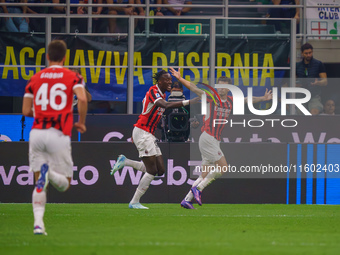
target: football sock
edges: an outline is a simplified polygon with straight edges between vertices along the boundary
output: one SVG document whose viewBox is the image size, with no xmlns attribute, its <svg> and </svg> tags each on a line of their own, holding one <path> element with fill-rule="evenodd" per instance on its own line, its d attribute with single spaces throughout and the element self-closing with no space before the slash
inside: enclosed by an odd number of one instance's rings
<svg viewBox="0 0 340 255">
<path fill-rule="evenodd" d="M 190 202 L 192 201 L 193 197 L 194 197 L 192 191 L 191 193 L 191 189 L 186 196 L 185 199 L 185 201 Z M 192 186 L 193 187 L 197 186 L 203 179 L 202 176 L 199 176 L 199 178 L 195 180 L 195 181 Z"/>
<path fill-rule="evenodd" d="M 67 177 L 54 171 L 49 171 L 49 180 L 51 183 L 58 191 L 63 192 L 67 190 L 69 186 L 69 182 L 67 178 Z"/>
<path fill-rule="evenodd" d="M 36 188 L 35 187 L 32 196 L 32 203 L 34 218 L 34 227 L 37 226 L 42 227 L 40 228 L 44 229 L 44 224 L 43 219 L 45 210 L 46 198 L 46 193 L 44 190 L 38 193 L 36 190 Z"/>
<path fill-rule="evenodd" d="M 130 200 L 130 204 L 139 203 L 140 198 L 141 198 L 149 187 L 150 184 L 154 178 L 154 175 L 152 175 L 146 172 L 143 177 L 142 177 L 134 195 L 131 201 Z"/>
<path fill-rule="evenodd" d="M 133 167 L 135 169 L 139 171 L 146 172 L 146 169 L 144 163 L 142 162 L 131 160 L 126 158 L 125 161 L 124 165 L 127 166 Z"/>
<path fill-rule="evenodd" d="M 198 190 L 203 191 L 203 189 L 207 187 L 210 184 L 216 179 L 220 177 L 222 174 L 218 171 L 213 171 L 209 172 L 207 176 L 204 178 L 202 182 L 201 181 L 197 187 Z"/>
</svg>

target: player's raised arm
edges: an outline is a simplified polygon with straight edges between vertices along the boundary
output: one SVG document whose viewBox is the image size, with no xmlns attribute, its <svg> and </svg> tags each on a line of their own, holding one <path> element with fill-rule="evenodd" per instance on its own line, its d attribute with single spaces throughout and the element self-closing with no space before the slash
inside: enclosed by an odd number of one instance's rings
<svg viewBox="0 0 340 255">
<path fill-rule="evenodd" d="M 173 76 L 187 88 L 198 95 L 200 98 L 204 93 L 205 92 L 200 89 L 194 84 L 186 80 L 181 76 L 180 71 L 180 67 L 177 72 L 176 70 L 171 67 L 170 66 L 170 71 Z"/>
<path fill-rule="evenodd" d="M 155 103 L 156 106 L 161 107 L 166 109 L 173 108 L 178 108 L 192 104 L 195 104 L 199 102 L 200 100 L 200 98 L 196 97 L 196 98 L 189 100 L 180 101 L 174 102 L 167 102 L 166 100 L 162 99 L 157 100 Z"/>
<path fill-rule="evenodd" d="M 254 103 L 258 103 L 260 102 L 272 100 L 272 92 L 270 89 L 268 92 L 268 89 L 266 89 L 265 94 L 263 96 L 259 97 L 252 97 L 253 104 Z M 245 104 L 247 101 L 247 97 L 245 97 L 244 100 Z"/>
</svg>

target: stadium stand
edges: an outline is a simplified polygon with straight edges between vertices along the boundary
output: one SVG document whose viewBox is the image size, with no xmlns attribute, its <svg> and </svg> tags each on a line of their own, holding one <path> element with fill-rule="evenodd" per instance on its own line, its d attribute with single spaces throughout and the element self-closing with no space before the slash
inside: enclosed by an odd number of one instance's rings
<svg viewBox="0 0 340 255">
<path fill-rule="evenodd" d="M 238 34 L 242 35 L 253 34 L 273 34 L 276 32 L 273 25 L 265 24 L 264 20 L 248 19 L 245 18 L 262 18 L 267 17 L 268 8 L 247 8 L 247 6 L 256 4 L 261 5 L 271 4 L 271 1 L 267 0 L 229 0 L 227 8 L 228 14 L 225 14 L 225 8 L 221 7 L 226 1 L 220 0 L 212 0 L 208 2 L 203 0 L 193 0 L 193 7 L 189 15 L 193 17 L 193 22 L 202 23 L 202 33 L 209 35 L 210 32 L 208 19 L 204 20 L 198 17 L 222 17 L 227 16 L 236 19 L 230 19 L 226 21 L 216 18 L 216 34 L 223 34 L 225 31 L 225 24 L 228 24 L 228 34 Z M 329 66 L 329 63 L 337 63 L 336 59 L 333 58 L 338 54 L 329 54 L 330 49 L 335 50 L 338 48 L 334 42 L 330 45 L 330 41 L 321 41 L 316 44 L 316 57 L 323 60 L 325 62 L 327 70 L 331 70 L 334 74 L 329 76 L 335 77 L 337 67 Z M 3 96 L 1 102 L 2 106 L 0 110 L 2 112 L 10 112 L 9 108 L 14 112 L 20 112 L 21 106 L 21 98 Z M 113 106 L 111 102 L 105 105 L 104 113 L 116 113 L 125 112 L 127 109 L 124 101 L 122 106 L 116 106 L 116 101 Z M 333 94 L 339 94 L 337 90 L 337 86 L 331 82 L 327 88 L 326 95 Z M 297 48 L 298 50 L 301 39 L 306 40 L 306 32 L 297 40 Z M 197 5 L 216 5 L 216 8 L 194 7 Z M 243 5 L 245 8 L 233 8 L 232 5 Z M 3 13 L 0 12 L 0 18 L 2 21 L 5 19 Z M 29 1 L 30 5 L 34 2 L 37 3 L 45 1 Z M 42 6 L 43 9 L 49 8 L 51 12 L 52 7 Z M 127 32 L 129 28 L 125 27 L 122 31 Z M 35 19 L 34 14 L 30 14 L 32 20 Z M 72 26 L 72 20 L 79 20 L 71 17 L 71 28 Z M 0 31 L 5 31 L 3 26 L 0 27 Z M 76 8 L 75 6 L 71 6 L 71 10 Z M 103 19 L 99 20 L 107 20 L 103 14 Z M 318 55 L 318 48 L 322 54 Z M 95 112 L 97 107 L 95 105 L 93 111 Z M 53 1 L 62 3 L 66 1 Z M 74 34 L 74 29 L 69 31 Z M 337 108 L 335 112 L 340 112 Z M 42 19 L 40 15 L 38 20 Z M 39 31 L 39 29 L 34 29 L 35 31 Z M 145 33 L 145 31 L 137 31 L 140 32 Z M 340 105 L 337 101 L 336 105 Z M 39 5 L 35 6 L 37 9 Z M 98 105 L 102 105 L 100 102 Z M 72 3 L 76 1 L 71 1 Z M 2 10 L 1 5 L 0 10 Z"/>
</svg>

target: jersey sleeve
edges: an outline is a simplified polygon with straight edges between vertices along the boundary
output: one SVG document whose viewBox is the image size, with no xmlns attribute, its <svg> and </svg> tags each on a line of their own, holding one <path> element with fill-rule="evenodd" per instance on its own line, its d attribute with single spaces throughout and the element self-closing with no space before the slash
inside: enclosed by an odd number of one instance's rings
<svg viewBox="0 0 340 255">
<path fill-rule="evenodd" d="M 149 98 L 150 102 L 152 103 L 156 103 L 158 100 L 163 99 L 161 95 L 159 94 L 157 90 L 153 89 L 150 91 Z"/>
<path fill-rule="evenodd" d="M 82 87 L 85 88 L 85 83 L 83 77 L 79 74 L 75 73 L 74 81 L 73 90 L 78 87 Z"/>
<path fill-rule="evenodd" d="M 33 87 L 33 83 L 32 79 L 30 79 L 25 88 L 25 92 L 24 97 L 33 98 L 34 96 L 33 90 L 32 85 Z"/>
</svg>

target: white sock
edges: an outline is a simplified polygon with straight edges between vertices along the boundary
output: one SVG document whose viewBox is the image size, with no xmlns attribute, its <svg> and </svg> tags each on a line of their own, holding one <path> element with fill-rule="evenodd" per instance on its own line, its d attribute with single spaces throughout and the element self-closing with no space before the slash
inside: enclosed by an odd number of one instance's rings
<svg viewBox="0 0 340 255">
<path fill-rule="evenodd" d="M 219 171 L 212 171 L 210 172 L 209 172 L 207 176 L 204 179 L 197 187 L 198 190 L 203 191 L 203 189 L 207 187 L 210 184 L 216 179 L 222 175 Z"/>
<path fill-rule="evenodd" d="M 45 191 L 41 191 L 39 194 L 36 190 L 36 188 L 35 187 L 32 196 L 32 203 L 34 218 L 34 227 L 37 226 L 42 227 L 40 228 L 44 229 L 44 224 L 43 219 L 45 210 L 46 198 L 46 193 Z"/>
<path fill-rule="evenodd" d="M 68 180 L 65 176 L 54 171 L 49 171 L 48 176 L 49 180 L 51 183 L 58 191 L 63 192 L 67 190 L 69 186 L 69 182 Z"/>
<path fill-rule="evenodd" d="M 186 196 L 185 199 L 185 201 L 191 202 L 193 198 L 193 192 L 192 194 L 191 189 Z M 195 180 L 195 181 L 192 186 L 193 187 L 197 186 L 203 179 L 202 176 L 199 176 L 199 178 Z"/>
<path fill-rule="evenodd" d="M 146 169 L 144 163 L 142 162 L 131 160 L 126 158 L 125 160 L 125 164 L 123 165 L 133 167 L 135 169 L 139 171 L 146 172 Z"/>
<path fill-rule="evenodd" d="M 134 195 L 131 201 L 130 200 L 130 204 L 139 203 L 140 198 L 141 198 L 149 187 L 150 183 L 151 183 L 155 176 L 150 174 L 146 172 L 143 177 L 142 177 Z"/>
</svg>

